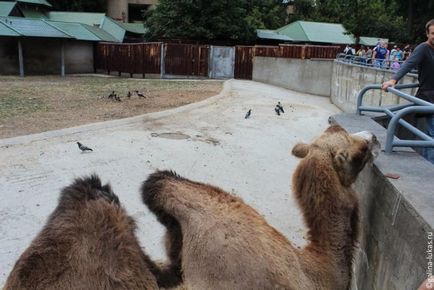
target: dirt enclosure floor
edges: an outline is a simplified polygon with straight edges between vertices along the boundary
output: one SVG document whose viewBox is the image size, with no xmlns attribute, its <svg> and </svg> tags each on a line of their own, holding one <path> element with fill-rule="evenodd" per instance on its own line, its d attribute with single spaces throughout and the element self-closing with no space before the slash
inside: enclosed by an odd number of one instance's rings
<svg viewBox="0 0 434 290">
<path fill-rule="evenodd" d="M 24 77 L 26 78 L 0 76 L 0 138 L 4 138 L 75 126 L 84 124 L 128 117 L 172 108 L 203 100 L 220 92 L 222 88 L 222 81 L 168 80 L 149 80 L 93 76 L 69 76 L 64 78 L 56 76 Z M 121 102 L 107 98 L 113 90 L 121 98 Z M 146 97 L 142 98 L 135 94 L 136 90 Z M 128 90 L 133 94 L 127 99 Z"/>
</svg>

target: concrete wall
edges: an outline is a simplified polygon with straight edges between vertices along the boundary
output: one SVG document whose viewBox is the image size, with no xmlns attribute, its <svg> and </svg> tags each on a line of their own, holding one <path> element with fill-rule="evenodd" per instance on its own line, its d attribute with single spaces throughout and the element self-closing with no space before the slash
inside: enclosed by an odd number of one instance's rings
<svg viewBox="0 0 434 290">
<path fill-rule="evenodd" d="M 331 92 L 330 96 L 333 103 L 345 112 L 356 112 L 356 104 L 357 96 L 360 90 L 367 85 L 374 84 L 378 84 L 390 79 L 392 75 L 392 72 L 369 67 L 349 64 L 335 61 L 333 65 L 333 70 L 331 82 Z M 380 90 L 370 90 L 367 94 L 364 100 L 364 105 L 391 105 L 405 102 L 405 100 L 389 93 L 386 93 Z M 413 83 L 417 82 L 417 78 L 414 74 L 410 76 L 406 76 L 400 81 L 403 83 Z M 415 95 L 416 89 L 406 90 L 405 92 Z"/>
<path fill-rule="evenodd" d="M 65 73 L 69 74 L 76 73 L 94 73 L 94 45 L 92 42 L 76 41 L 70 41 L 65 44 Z"/>
<path fill-rule="evenodd" d="M 30 38 L 21 38 L 23 50 L 24 66 L 24 75 L 43 74 L 61 74 L 61 50 L 62 40 L 54 39 Z M 93 43 L 89 42 L 79 41 L 64 40 L 65 54 L 65 73 L 90 73 L 94 71 L 93 64 Z M 18 50 L 18 38 L 5 38 L 0 40 L 0 74 L 12 74 L 19 75 Z"/>
<path fill-rule="evenodd" d="M 311 59 L 306 60 L 298 59 L 263 57 L 254 57 L 253 64 L 253 80 L 278 86 L 296 91 L 330 97 L 330 87 L 332 76 L 333 64 L 333 60 Z"/>
<path fill-rule="evenodd" d="M 360 198 L 361 229 L 360 242 L 354 264 L 355 276 L 351 290 L 370 289 L 368 290 L 397 290 L 416 289 L 426 277 L 426 273 L 429 269 L 427 255 L 430 240 L 433 241 L 432 235 L 434 226 L 434 185 L 432 181 L 434 174 L 434 166 L 410 149 L 390 154 L 381 153 L 373 166 L 366 167 L 361 173 L 354 187 Z M 344 127 L 350 132 L 356 132 L 368 129 L 375 134 L 384 148 L 386 137 L 386 130 L 377 123 L 368 117 L 351 114 L 333 116 L 334 121 Z M 391 179 L 384 176 L 388 173 L 395 173 L 399 175 L 399 179 Z"/>
<path fill-rule="evenodd" d="M 373 166 L 369 166 L 362 171 L 354 187 L 360 198 L 361 234 L 353 268 L 354 275 L 351 290 L 408 290 L 416 289 L 426 277 L 427 272 L 432 273 L 432 248 L 434 228 L 434 185 L 433 181 L 434 167 L 409 147 L 390 154 L 381 153 Z M 330 96 L 333 103 L 346 112 L 351 113 L 356 111 L 356 101 L 358 93 L 363 87 L 369 84 L 381 83 L 391 77 L 391 72 L 339 62 L 277 58 L 255 57 L 253 67 L 253 80 L 267 83 L 302 92 Z M 376 134 L 384 149 L 386 137 L 386 129 L 369 117 L 352 114 L 340 114 L 333 117 L 334 122 L 338 123 L 351 132 L 369 130 Z M 369 92 L 364 104 L 375 105 L 396 104 L 403 101 L 391 94 L 377 90 Z M 417 76 L 405 76 L 401 82 L 408 83 L 417 82 Z M 399 174 L 399 179 L 391 179 L 384 176 L 388 173 Z M 406 91 L 414 95 L 415 89 Z"/>
</svg>

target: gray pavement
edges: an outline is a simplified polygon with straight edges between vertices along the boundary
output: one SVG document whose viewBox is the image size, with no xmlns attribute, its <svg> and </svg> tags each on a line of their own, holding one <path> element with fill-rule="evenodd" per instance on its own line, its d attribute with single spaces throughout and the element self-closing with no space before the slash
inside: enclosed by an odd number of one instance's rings
<svg viewBox="0 0 434 290">
<path fill-rule="evenodd" d="M 303 246 L 305 229 L 298 209 L 291 194 L 291 176 L 299 160 L 289 154 L 294 144 L 300 141 L 309 141 L 321 133 L 328 125 L 328 117 L 341 111 L 327 98 L 304 94 L 250 81 L 231 80 L 225 83 L 225 87 L 219 95 L 201 102 L 170 110 L 131 118 L 88 125 L 26 136 L 0 140 L 0 286 L 4 283 L 15 262 L 43 226 L 48 216 L 56 206 L 60 189 L 77 177 L 96 172 L 104 182 L 110 182 L 128 212 L 136 219 L 139 228 L 137 234 L 146 252 L 154 259 L 165 259 L 162 245 L 163 229 L 142 204 L 139 193 L 139 188 L 148 175 L 157 169 L 170 169 L 189 179 L 213 184 L 239 196 L 265 216 L 267 220 L 297 246 Z M 273 110 L 277 101 L 281 101 L 287 112 L 278 117 Z M 92 153 L 82 153 L 77 149 L 76 140 L 94 149 Z M 250 120 L 243 117 L 249 108 L 253 110 Z"/>
</svg>

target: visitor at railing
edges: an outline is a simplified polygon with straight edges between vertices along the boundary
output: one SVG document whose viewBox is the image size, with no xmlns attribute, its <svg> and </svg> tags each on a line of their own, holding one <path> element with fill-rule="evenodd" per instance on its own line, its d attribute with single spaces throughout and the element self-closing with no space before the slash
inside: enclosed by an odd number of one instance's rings
<svg viewBox="0 0 434 290">
<path fill-rule="evenodd" d="M 388 65 L 387 64 L 385 61 L 389 60 L 389 53 L 390 53 L 387 47 L 388 47 L 388 43 L 384 41 L 381 41 L 379 46 L 376 46 L 373 50 L 373 58 L 375 59 L 374 66 L 379 68 L 383 68 L 384 65 Z"/>
<path fill-rule="evenodd" d="M 390 87 L 392 87 L 406 74 L 416 67 L 418 68 L 418 72 L 419 88 L 416 97 L 429 102 L 434 103 L 434 18 L 427 23 L 425 28 L 426 30 L 427 41 L 420 44 L 416 47 L 414 51 L 401 68 L 394 74 L 390 80 L 383 83 L 381 89 L 386 90 Z M 430 115 L 423 116 L 426 118 L 427 134 L 434 139 L 434 115 L 429 114 Z M 423 156 L 434 164 L 434 148 L 426 147 L 423 151 Z"/>
<path fill-rule="evenodd" d="M 341 53 L 336 56 L 336 60 L 357 65 L 367 66 L 385 70 L 396 70 L 403 66 L 403 65 L 405 61 L 396 59 L 390 60 L 384 60 L 382 67 L 374 66 L 376 59 L 368 56 L 372 56 L 372 50 L 368 46 L 365 56 L 358 56 L 357 53 L 354 56 Z M 417 74 L 417 67 L 416 67 L 409 72 L 413 73 Z M 396 61 L 397 64 L 393 65 Z M 371 50 L 371 52 L 368 51 Z"/>
</svg>

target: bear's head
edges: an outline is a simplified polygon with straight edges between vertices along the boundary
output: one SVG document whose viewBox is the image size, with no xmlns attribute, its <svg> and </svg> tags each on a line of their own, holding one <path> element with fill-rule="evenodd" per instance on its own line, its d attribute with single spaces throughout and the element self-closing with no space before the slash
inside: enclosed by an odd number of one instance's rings
<svg viewBox="0 0 434 290">
<path fill-rule="evenodd" d="M 380 149 L 380 145 L 375 135 L 369 132 L 365 131 L 354 134 L 350 134 L 344 129 L 338 125 L 334 125 L 326 129 L 324 133 L 316 139 L 311 144 L 297 143 L 292 150 L 292 154 L 297 157 L 307 159 L 315 159 L 324 166 L 324 163 L 330 165 L 328 170 L 334 169 L 342 186 L 348 187 L 355 181 L 359 173 L 367 163 L 373 160 L 379 153 Z"/>
</svg>

